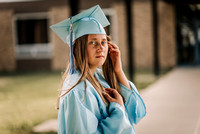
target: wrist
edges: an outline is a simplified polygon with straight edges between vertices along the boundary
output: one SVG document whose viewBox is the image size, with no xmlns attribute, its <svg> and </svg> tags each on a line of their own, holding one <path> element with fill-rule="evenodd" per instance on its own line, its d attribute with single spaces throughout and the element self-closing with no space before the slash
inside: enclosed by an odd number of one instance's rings
<svg viewBox="0 0 200 134">
<path fill-rule="evenodd" d="M 118 75 L 122 75 L 124 73 L 122 68 L 121 68 L 117 70 L 114 70 L 115 73 L 118 77 Z"/>
<path fill-rule="evenodd" d="M 122 67 L 119 67 L 115 69 L 114 70 L 115 73 L 119 73 L 123 72 L 123 71 Z"/>
<path fill-rule="evenodd" d="M 114 107 L 118 106 L 117 107 L 121 108 L 121 110 L 125 110 L 125 108 L 124 104 L 121 104 L 117 102 L 110 102 L 110 107 L 112 104 L 112 108 L 114 105 Z"/>
</svg>

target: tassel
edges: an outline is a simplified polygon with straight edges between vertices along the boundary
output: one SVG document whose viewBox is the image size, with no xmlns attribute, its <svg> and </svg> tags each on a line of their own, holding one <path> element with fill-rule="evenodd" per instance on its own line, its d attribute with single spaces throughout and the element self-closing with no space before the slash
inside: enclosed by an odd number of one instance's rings
<svg viewBox="0 0 200 134">
<path fill-rule="evenodd" d="M 69 70 L 69 74 L 73 74 L 75 71 L 75 67 L 73 53 L 73 33 L 72 22 L 71 18 L 72 20 L 72 15 L 70 18 L 70 61 Z"/>
</svg>

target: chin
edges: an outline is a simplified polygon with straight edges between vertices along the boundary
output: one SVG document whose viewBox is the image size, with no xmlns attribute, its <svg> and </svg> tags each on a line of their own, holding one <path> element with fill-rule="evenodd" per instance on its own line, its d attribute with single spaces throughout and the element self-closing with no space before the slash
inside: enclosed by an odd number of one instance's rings
<svg viewBox="0 0 200 134">
<path fill-rule="evenodd" d="M 103 65 L 105 62 L 106 61 L 102 59 L 100 60 L 96 59 L 96 60 L 89 64 L 92 65 L 94 67 L 98 67 Z"/>
<path fill-rule="evenodd" d="M 105 63 L 103 62 L 98 62 L 97 65 L 98 67 L 103 65 Z"/>
<path fill-rule="evenodd" d="M 102 63 L 98 63 L 98 66 L 102 66 L 104 63 L 103 61 Z"/>
</svg>

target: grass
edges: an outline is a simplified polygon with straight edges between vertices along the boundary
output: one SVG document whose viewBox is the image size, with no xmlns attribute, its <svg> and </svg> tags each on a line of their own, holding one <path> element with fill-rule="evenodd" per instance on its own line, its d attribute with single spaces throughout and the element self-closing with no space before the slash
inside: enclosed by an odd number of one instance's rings
<svg viewBox="0 0 200 134">
<path fill-rule="evenodd" d="M 160 76 L 156 76 L 152 73 L 154 72 L 148 71 L 139 71 L 135 73 L 134 82 L 134 83 L 139 91 L 140 90 L 141 90 L 145 88 L 156 81 L 158 79 L 159 79 Z"/>
<path fill-rule="evenodd" d="M 171 68 L 167 69 L 164 69 L 160 70 L 160 75 L 156 76 L 156 74 L 155 76 L 152 70 L 136 70 L 135 72 L 134 79 L 134 83 L 138 90 L 141 90 L 147 87 L 151 84 L 153 83 L 161 77 L 163 76 L 171 70 Z M 129 76 L 126 70 L 125 72 L 126 76 Z"/>
<path fill-rule="evenodd" d="M 32 132 L 32 128 L 36 125 L 42 122 L 53 118 L 57 118 L 57 110 L 55 110 L 55 107 L 57 95 L 57 90 L 59 86 L 61 79 L 61 73 L 57 72 L 30 72 L 26 73 L 16 73 L 10 74 L 8 73 L 0 75 L 0 133 L 5 134 L 37 134 Z M 136 87 L 140 90 L 146 88 L 150 84 L 157 80 L 159 77 L 154 76 L 152 72 L 147 72 L 141 71 L 135 73 L 135 79 L 134 79 Z M 36 133 L 39 134 L 55 134 L 55 132 L 48 132 L 46 133 Z"/>
<path fill-rule="evenodd" d="M 4 134 L 25 134 L 32 133 L 31 131 L 32 127 L 48 119 L 57 117 L 57 110 L 55 110 L 55 107 L 57 95 L 57 89 L 59 88 L 60 78 L 60 73 L 40 72 L 35 72 L 33 73 L 26 73 L 3 75 L 0 76 L 0 132 Z"/>
</svg>

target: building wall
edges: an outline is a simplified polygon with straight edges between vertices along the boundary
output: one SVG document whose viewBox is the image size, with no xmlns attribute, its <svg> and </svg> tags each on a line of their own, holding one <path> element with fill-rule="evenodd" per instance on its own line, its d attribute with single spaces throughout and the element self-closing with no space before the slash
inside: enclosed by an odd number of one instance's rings
<svg viewBox="0 0 200 134">
<path fill-rule="evenodd" d="M 13 11 L 11 10 L 1 10 L 0 13 L 0 32 L 1 41 L 0 44 L 0 71 L 11 71 L 15 70 L 15 66 L 16 66 L 14 53 L 13 30 Z"/>
<path fill-rule="evenodd" d="M 162 1 L 158 1 L 158 29 L 159 41 L 158 39 L 159 49 L 159 61 L 160 67 L 164 69 L 166 68 L 170 68 L 176 65 L 176 49 L 175 32 L 175 12 L 174 5 L 170 4 L 167 3 Z"/>
<path fill-rule="evenodd" d="M 65 45 L 62 40 L 51 30 L 50 33 L 50 39 L 53 46 L 53 51 L 52 62 L 51 66 L 52 70 L 62 70 L 66 68 L 68 64 L 67 64 L 69 60 L 69 47 L 66 43 Z M 67 6 L 61 6 L 57 7 L 54 7 L 50 9 L 50 15 L 51 13 L 50 21 L 51 19 L 50 25 L 57 23 L 67 18 L 69 18 L 70 14 L 70 8 Z"/>
<path fill-rule="evenodd" d="M 127 35 L 127 26 L 126 21 L 123 20 L 126 20 L 126 11 L 125 7 L 126 8 L 124 3 L 122 2 L 120 2 L 118 3 L 113 4 L 111 8 L 113 8 L 116 12 L 117 30 L 116 29 L 117 33 L 117 38 L 116 42 L 119 47 L 121 54 L 122 64 L 124 68 L 127 68 L 128 66 L 128 52 Z"/>
<path fill-rule="evenodd" d="M 152 12 L 151 5 L 150 1 L 135 1 L 132 6 L 133 8 L 132 12 L 133 24 L 133 41 L 134 53 L 133 51 L 134 57 L 134 64 L 136 69 L 152 69 L 153 67 L 153 38 L 152 25 L 153 27 L 152 20 Z"/>
<path fill-rule="evenodd" d="M 116 4 L 120 4 L 119 5 L 125 2 L 123 1 L 125 0 L 79 0 L 80 4 L 79 2 L 79 5 L 81 9 L 86 9 L 96 5 L 100 5 L 101 8 L 109 8 Z"/>
<path fill-rule="evenodd" d="M 0 3 L 0 9 L 14 9 L 12 10 L 16 13 L 26 13 L 30 12 L 28 13 L 37 12 L 44 12 L 48 11 L 51 7 L 58 6 L 60 6 L 67 5 L 69 0 L 35 0 L 25 1 L 21 0 L 23 1 L 14 2 L 10 2 Z"/>
<path fill-rule="evenodd" d="M 154 65 L 153 64 L 154 59 L 153 54 L 153 31 L 151 1 L 147 0 L 137 0 L 132 3 L 133 9 L 132 8 L 133 30 L 133 42 L 134 52 L 131 53 L 134 55 L 134 64 L 137 69 L 152 69 Z M 162 1 L 158 1 L 158 6 L 159 42 L 159 62 L 161 68 L 167 68 L 172 67 L 176 65 L 176 55 L 175 32 L 175 16 L 174 5 L 166 3 Z M 0 51 L 1 55 L 0 60 L 0 70 L 16 70 L 16 60 L 14 56 L 13 30 L 12 23 L 13 12 L 15 12 L 14 6 L 19 7 L 19 5 L 13 5 L 13 10 L 0 10 L 0 19 L 5 21 L 0 22 L 1 27 L 0 32 L 1 41 L 0 46 Z M 128 68 L 128 53 L 127 34 L 126 11 L 125 2 L 121 0 L 116 1 L 118 2 L 113 1 L 106 4 L 104 4 L 102 8 L 112 8 L 117 12 L 115 18 L 117 22 L 116 35 L 117 35 L 116 42 L 119 47 L 121 51 L 122 65 L 123 63 L 124 68 Z M 54 32 L 50 30 L 50 41 L 53 47 L 53 54 L 51 62 L 51 70 L 63 70 L 67 66 L 69 55 L 69 49 L 68 45 L 64 44 L 58 36 Z M 47 8 L 50 13 L 50 25 L 54 24 L 67 18 L 70 16 L 70 7 L 65 3 L 63 6 L 50 4 Z M 81 9 L 87 5 L 82 3 Z M 22 12 L 21 10 L 18 12 Z"/>
</svg>

